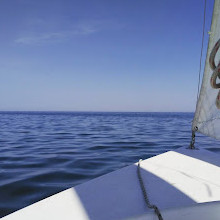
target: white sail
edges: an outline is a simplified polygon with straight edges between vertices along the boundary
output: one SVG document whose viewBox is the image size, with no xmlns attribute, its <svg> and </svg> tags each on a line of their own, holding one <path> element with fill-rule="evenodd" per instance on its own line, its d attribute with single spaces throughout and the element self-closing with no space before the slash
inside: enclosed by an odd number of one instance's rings
<svg viewBox="0 0 220 220">
<path fill-rule="evenodd" d="M 213 51 L 213 49 L 216 44 L 220 38 L 220 0 L 215 0 L 212 21 L 207 53 L 205 67 L 202 84 L 199 97 L 196 108 L 196 110 L 192 126 L 193 130 L 215 138 L 220 140 L 220 94 L 218 84 L 220 81 L 218 76 L 218 70 L 214 67 L 220 69 L 220 65 L 218 66 L 220 59 L 220 47 L 218 50 L 218 44 Z M 210 53 L 211 55 L 211 61 L 210 58 Z M 215 54 L 216 50 L 218 52 Z M 214 59 L 212 62 L 212 57 Z M 219 74 L 220 76 L 220 71 Z"/>
</svg>

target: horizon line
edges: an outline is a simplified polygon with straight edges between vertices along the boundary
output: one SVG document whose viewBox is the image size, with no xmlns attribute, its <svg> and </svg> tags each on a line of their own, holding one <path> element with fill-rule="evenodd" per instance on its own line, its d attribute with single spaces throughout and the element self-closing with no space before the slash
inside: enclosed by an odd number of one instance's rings
<svg viewBox="0 0 220 220">
<path fill-rule="evenodd" d="M 77 113 L 81 112 L 90 113 L 194 113 L 194 111 L 109 111 L 89 110 L 0 110 L 0 112 L 63 112 L 72 113 L 77 112 Z"/>
</svg>

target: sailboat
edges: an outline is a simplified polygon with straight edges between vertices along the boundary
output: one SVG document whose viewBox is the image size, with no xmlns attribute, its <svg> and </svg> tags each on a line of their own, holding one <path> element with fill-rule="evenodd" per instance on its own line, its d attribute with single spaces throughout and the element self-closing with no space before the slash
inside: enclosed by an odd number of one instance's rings
<svg viewBox="0 0 220 220">
<path fill-rule="evenodd" d="M 130 219 L 169 220 L 199 220 L 197 219 L 220 220 L 220 160 L 219 155 L 209 151 L 195 147 L 195 136 L 197 132 L 219 139 L 220 139 L 220 84 L 217 82 L 220 75 L 220 0 L 215 0 L 210 34 L 203 79 L 192 125 L 192 140 L 189 147 L 185 146 L 174 151 L 169 151 L 97 178 L 88 182 L 66 190 L 38 202 L 2 218 L 2 220 L 57 220 L 59 219 L 68 220 L 72 219 L 83 220 L 91 219 L 96 220 Z"/>
</svg>

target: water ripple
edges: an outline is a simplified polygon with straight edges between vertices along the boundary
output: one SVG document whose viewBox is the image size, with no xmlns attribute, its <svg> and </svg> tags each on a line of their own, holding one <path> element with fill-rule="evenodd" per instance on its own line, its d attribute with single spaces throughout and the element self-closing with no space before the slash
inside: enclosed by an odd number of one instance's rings
<svg viewBox="0 0 220 220">
<path fill-rule="evenodd" d="M 0 217 L 33 203 L 60 191 L 104 174 L 136 162 L 141 158 L 145 159 L 167 151 L 183 146 L 187 147 L 190 141 L 190 130 L 193 113 L 117 113 L 49 112 L 0 112 Z M 200 135 L 197 141 L 198 147 L 208 148 L 212 151 L 220 153 L 217 142 L 206 137 Z"/>
</svg>

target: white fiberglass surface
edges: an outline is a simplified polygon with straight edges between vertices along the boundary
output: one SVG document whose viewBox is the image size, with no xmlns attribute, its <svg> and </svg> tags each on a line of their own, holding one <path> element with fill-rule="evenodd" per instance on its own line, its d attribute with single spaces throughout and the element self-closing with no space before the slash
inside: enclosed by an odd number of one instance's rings
<svg viewBox="0 0 220 220">
<path fill-rule="evenodd" d="M 45 219 L 75 219 L 84 220 L 88 219 L 103 220 L 124 219 L 136 216 L 143 216 L 153 211 L 146 207 L 137 176 L 137 164 L 118 170 L 57 194 L 3 218 L 5 220 Z M 220 164 L 219 155 L 210 152 L 205 150 L 191 150 L 181 149 L 176 152 L 172 151 L 150 158 L 141 162 L 141 174 L 151 203 L 157 205 L 160 210 L 173 209 L 190 206 L 194 206 L 200 203 L 216 201 L 220 201 Z"/>
</svg>

